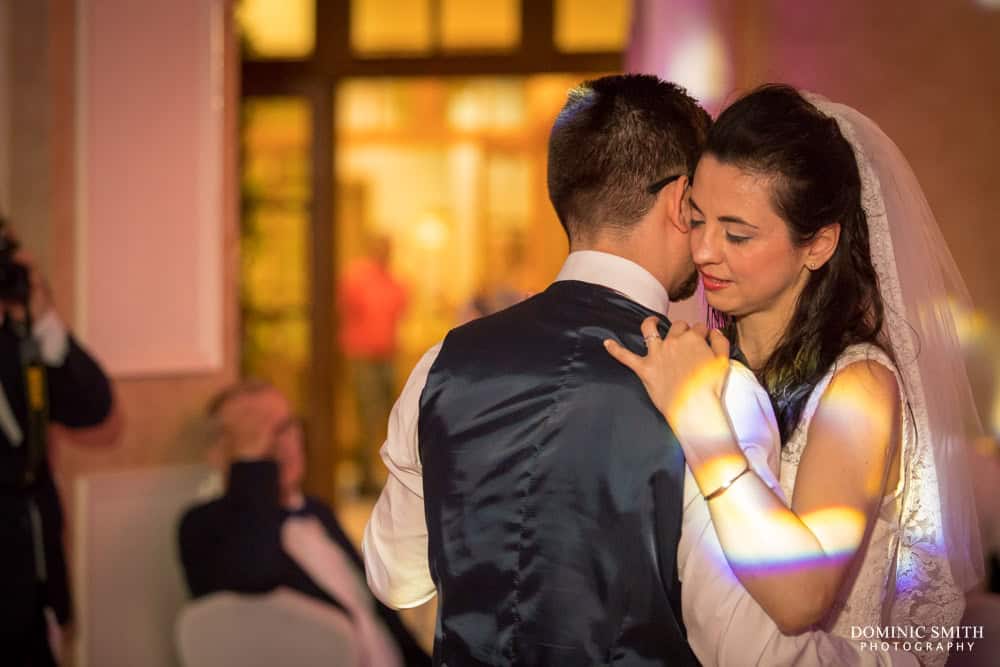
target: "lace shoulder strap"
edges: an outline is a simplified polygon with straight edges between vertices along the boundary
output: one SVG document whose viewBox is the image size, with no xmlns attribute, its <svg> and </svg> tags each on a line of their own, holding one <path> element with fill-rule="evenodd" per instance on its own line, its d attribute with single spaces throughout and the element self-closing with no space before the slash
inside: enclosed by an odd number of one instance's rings
<svg viewBox="0 0 1000 667">
<path fill-rule="evenodd" d="M 835 374 L 840 370 L 854 363 L 867 360 L 874 361 L 884 366 L 894 373 L 902 388 L 898 370 L 888 354 L 877 345 L 870 343 L 859 343 L 847 347 L 837 358 L 826 373 L 813 389 L 805 405 L 793 438 L 801 437 L 797 431 L 807 431 L 821 399 Z"/>
</svg>

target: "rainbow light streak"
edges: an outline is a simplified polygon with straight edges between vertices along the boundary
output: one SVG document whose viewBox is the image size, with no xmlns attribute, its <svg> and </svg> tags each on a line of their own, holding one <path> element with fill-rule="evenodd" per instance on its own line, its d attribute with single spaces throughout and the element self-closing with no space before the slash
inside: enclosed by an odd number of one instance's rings
<svg viewBox="0 0 1000 667">
<path fill-rule="evenodd" d="M 853 557 L 862 541 L 867 523 L 867 516 L 855 507 L 833 505 L 798 517 L 783 507 L 761 514 L 753 495 L 743 495 L 747 504 L 746 509 L 737 520 L 728 523 L 729 562 L 736 568 L 749 570 L 759 575 L 784 573 L 841 564 Z M 868 437 L 887 438 L 888 421 L 875 415 L 863 389 L 852 388 L 852 383 L 833 383 L 824 397 L 824 417 L 831 428 L 849 438 Z M 728 455 L 703 463 L 698 477 L 712 479 L 729 479 L 743 467 L 743 457 Z M 873 470 L 865 481 L 868 493 L 876 495 L 881 493 L 882 470 Z M 692 401 L 690 409 L 697 414 L 696 402 Z M 803 524 L 807 526 L 812 536 L 803 533 Z M 750 489 L 744 488 L 742 494 L 754 494 Z"/>
<path fill-rule="evenodd" d="M 770 512 L 755 521 L 747 521 L 737 543 L 746 545 L 745 549 L 741 549 L 729 554 L 730 561 L 741 569 L 748 569 L 757 575 L 788 573 L 841 564 L 853 556 L 858 541 L 855 536 L 863 533 L 865 525 L 865 516 L 854 508 L 832 507 L 812 513 L 801 518 L 815 534 L 835 537 L 834 548 L 809 550 L 795 544 L 800 541 L 791 537 L 783 539 L 782 534 L 792 535 L 801 530 L 798 519 L 791 512 L 779 511 Z"/>
<path fill-rule="evenodd" d="M 715 557 L 719 559 L 717 571 L 726 573 L 730 562 L 741 569 L 748 569 L 757 574 L 777 574 L 839 564 L 852 557 L 863 535 L 866 524 L 866 516 L 857 509 L 848 507 L 829 507 L 797 517 L 788 510 L 783 508 L 762 513 L 750 505 L 740 518 L 740 529 L 729 543 L 739 545 L 726 556 L 720 548 Z M 744 459 L 739 456 L 724 456 L 704 463 L 706 477 L 732 478 L 733 470 L 742 470 Z M 802 522 L 825 544 L 825 549 L 803 547 Z"/>
</svg>

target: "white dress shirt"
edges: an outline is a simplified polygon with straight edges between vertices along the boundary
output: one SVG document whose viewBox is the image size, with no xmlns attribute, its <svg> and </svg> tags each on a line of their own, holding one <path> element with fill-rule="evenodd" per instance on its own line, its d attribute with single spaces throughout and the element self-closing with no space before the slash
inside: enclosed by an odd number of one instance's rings
<svg viewBox="0 0 1000 667">
<path fill-rule="evenodd" d="M 681 540 L 678 549 L 678 570 L 682 585 L 683 617 L 692 649 L 703 665 L 856 665 L 917 664 L 910 654 L 901 654 L 894 662 L 888 654 L 862 651 L 859 642 L 814 631 L 786 637 L 733 575 L 712 525 L 708 507 L 690 472 L 686 469 Z M 363 551 L 369 587 L 389 607 L 406 608 L 422 605 L 436 594 L 428 563 L 428 537 L 424 512 L 422 472 L 418 443 L 419 400 L 430 370 L 440 350 L 439 342 L 418 361 L 390 415 L 387 439 L 380 452 L 390 474 L 364 532 Z M 754 471 L 780 496 L 781 491 L 777 481 L 780 441 L 776 421 L 767 394 L 748 369 L 734 361 L 722 399 L 738 441 Z M 658 313 L 666 314 L 670 302 L 665 288 L 644 268 L 622 257 L 595 251 L 578 251 L 570 254 L 555 280 L 577 280 L 607 287 Z"/>
<path fill-rule="evenodd" d="M 400 650 L 388 629 L 378 616 L 372 596 L 365 586 L 356 566 L 343 549 L 329 538 L 321 522 L 314 517 L 303 517 L 291 516 L 283 522 L 281 536 L 283 550 L 303 569 L 316 584 L 341 604 L 348 613 L 360 654 L 360 667 L 403 667 L 404 663 Z"/>
</svg>

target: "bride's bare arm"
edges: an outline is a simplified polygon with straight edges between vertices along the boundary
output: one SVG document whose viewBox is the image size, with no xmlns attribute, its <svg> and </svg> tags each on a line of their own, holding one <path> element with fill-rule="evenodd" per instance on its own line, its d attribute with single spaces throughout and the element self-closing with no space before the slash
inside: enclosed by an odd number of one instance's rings
<svg viewBox="0 0 1000 667">
<path fill-rule="evenodd" d="M 611 342 L 608 352 L 637 373 L 680 441 L 693 475 L 708 504 L 715 528 L 734 574 L 785 634 L 797 633 L 819 622 L 829 609 L 883 496 L 887 469 L 899 438 L 900 411 L 899 396 L 894 375 L 879 364 L 860 362 L 839 370 L 821 399 L 808 434 L 790 509 L 753 472 L 743 473 L 747 463 L 735 440 L 720 398 L 727 368 L 728 346 L 717 332 L 712 338 L 714 354 L 704 343 L 704 332 L 676 325 L 663 343 L 651 340 L 650 353 L 642 358 Z M 735 478 L 731 485 L 720 493 L 718 489 Z"/>
</svg>

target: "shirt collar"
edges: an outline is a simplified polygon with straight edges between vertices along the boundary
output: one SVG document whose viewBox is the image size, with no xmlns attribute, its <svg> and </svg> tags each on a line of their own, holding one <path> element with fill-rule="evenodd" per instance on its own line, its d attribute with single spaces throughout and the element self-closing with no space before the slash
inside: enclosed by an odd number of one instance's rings
<svg viewBox="0 0 1000 667">
<path fill-rule="evenodd" d="M 640 265 L 621 256 L 598 251 L 585 250 L 570 253 L 557 276 L 556 281 L 574 280 L 599 285 L 617 291 L 650 310 L 666 315 L 669 307 L 669 299 L 667 291 L 655 277 Z"/>
</svg>

